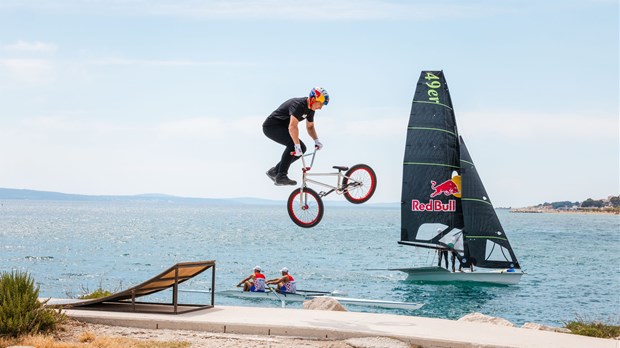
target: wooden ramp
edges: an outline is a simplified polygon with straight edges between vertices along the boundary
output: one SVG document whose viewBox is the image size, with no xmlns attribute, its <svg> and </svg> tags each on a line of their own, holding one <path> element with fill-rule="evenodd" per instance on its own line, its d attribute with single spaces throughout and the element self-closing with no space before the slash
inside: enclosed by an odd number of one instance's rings
<svg viewBox="0 0 620 348">
<path fill-rule="evenodd" d="M 85 300 L 73 300 L 51 301 L 47 305 L 65 308 L 116 311 L 124 311 L 150 313 L 177 314 L 214 307 L 215 271 L 215 260 L 210 261 L 186 262 L 176 264 L 160 274 L 138 285 L 102 298 Z M 180 284 L 209 269 L 211 269 L 211 275 L 212 279 L 210 293 L 211 293 L 210 304 L 182 304 L 178 303 L 178 288 Z M 152 294 L 172 287 L 172 298 L 170 303 L 138 302 L 136 298 Z"/>
</svg>

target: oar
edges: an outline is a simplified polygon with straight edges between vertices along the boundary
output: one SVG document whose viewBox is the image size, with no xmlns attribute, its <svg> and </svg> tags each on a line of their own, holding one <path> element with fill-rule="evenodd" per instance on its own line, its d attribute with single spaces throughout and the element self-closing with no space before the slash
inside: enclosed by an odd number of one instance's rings
<svg viewBox="0 0 620 348">
<path fill-rule="evenodd" d="M 269 284 L 266 284 L 266 286 L 273 294 L 274 292 L 275 297 L 279 300 L 280 300 L 283 308 L 285 307 L 285 301 L 279 297 L 279 296 L 276 291 L 276 290 L 269 286 Z"/>
<path fill-rule="evenodd" d="M 305 290 L 298 290 L 295 292 L 300 293 L 306 293 L 310 296 L 314 295 L 314 294 L 318 295 L 327 296 L 337 295 L 344 296 L 348 296 L 348 292 L 344 291 L 335 290 L 331 291 L 325 291 Z"/>
<path fill-rule="evenodd" d="M 305 290 L 299 290 L 299 289 L 295 291 L 298 293 L 309 293 L 326 294 L 331 294 L 335 291 L 323 291 Z"/>
</svg>

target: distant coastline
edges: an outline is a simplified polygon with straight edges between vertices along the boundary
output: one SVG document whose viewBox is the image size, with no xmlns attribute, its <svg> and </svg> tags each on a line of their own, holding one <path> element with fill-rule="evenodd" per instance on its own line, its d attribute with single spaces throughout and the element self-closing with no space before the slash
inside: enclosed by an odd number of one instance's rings
<svg viewBox="0 0 620 348">
<path fill-rule="evenodd" d="M 285 200 L 274 200 L 251 197 L 227 198 L 208 198 L 184 197 L 155 193 L 132 195 L 94 195 L 72 194 L 49 191 L 43 191 L 24 189 L 0 188 L 0 200 L 17 200 L 50 201 L 97 202 L 154 202 L 176 204 L 219 205 L 252 205 L 279 206 L 287 204 Z M 376 208 L 396 208 L 400 207 L 400 203 L 374 203 L 368 202 L 365 206 Z M 332 206 L 342 206 L 349 205 L 348 202 L 326 200 L 325 204 Z"/>
<path fill-rule="evenodd" d="M 515 208 L 510 210 L 511 213 L 555 213 L 578 214 L 609 214 L 620 215 L 620 196 L 609 196 L 605 199 L 594 200 L 590 198 L 582 202 L 573 202 L 567 201 L 547 203 L 521 208 Z"/>
<path fill-rule="evenodd" d="M 57 192 L 22 189 L 0 188 L 0 199 L 5 200 L 42 200 L 65 201 L 95 201 L 99 202 L 122 201 L 163 202 L 174 203 L 199 204 L 260 204 L 271 205 L 280 204 L 280 201 L 252 198 L 236 198 L 226 199 L 181 197 L 163 194 L 116 195 L 93 195 L 71 194 Z"/>
<path fill-rule="evenodd" d="M 509 210 L 512 213 L 543 213 L 566 214 L 593 214 L 620 215 L 620 209 L 611 210 L 613 209 L 608 210 L 598 209 L 583 209 L 571 210 L 549 209 L 538 209 L 531 207 L 525 208 L 518 208 Z"/>
</svg>

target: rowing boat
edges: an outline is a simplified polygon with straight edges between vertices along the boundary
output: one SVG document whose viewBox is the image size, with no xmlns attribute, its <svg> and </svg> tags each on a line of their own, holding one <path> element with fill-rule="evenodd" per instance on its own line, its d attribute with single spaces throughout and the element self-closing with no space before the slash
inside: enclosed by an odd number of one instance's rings
<svg viewBox="0 0 620 348">
<path fill-rule="evenodd" d="M 217 291 L 216 294 L 231 297 L 249 299 L 260 299 L 283 300 L 291 302 L 302 302 L 317 297 L 342 294 L 336 291 L 332 292 L 327 292 L 309 291 L 299 290 L 295 293 L 281 293 L 272 291 L 267 288 L 267 291 L 261 292 L 252 292 L 236 290 L 231 290 Z"/>
<path fill-rule="evenodd" d="M 268 289 L 266 292 L 249 292 L 238 290 L 231 290 L 217 291 L 216 294 L 224 296 L 244 299 L 273 300 L 280 301 L 283 308 L 287 302 L 301 302 L 320 297 L 326 297 L 331 298 L 344 305 L 349 305 L 369 307 L 376 307 L 396 309 L 417 310 L 424 305 L 420 303 L 379 300 L 374 300 L 354 298 L 344 297 L 346 293 L 335 291 L 330 292 L 318 291 L 299 290 L 295 293 L 279 293 Z M 201 290 L 179 290 L 187 292 L 205 292 Z"/>
</svg>

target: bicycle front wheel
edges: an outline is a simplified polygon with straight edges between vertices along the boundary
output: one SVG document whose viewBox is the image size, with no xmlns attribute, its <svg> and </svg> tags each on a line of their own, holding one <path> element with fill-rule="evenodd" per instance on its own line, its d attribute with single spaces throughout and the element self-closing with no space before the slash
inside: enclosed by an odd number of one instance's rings
<svg viewBox="0 0 620 348">
<path fill-rule="evenodd" d="M 376 189 L 377 184 L 377 180 L 375 172 L 370 166 L 363 164 L 357 164 L 352 167 L 346 172 L 343 180 L 344 196 L 349 202 L 356 204 L 360 204 L 369 200 L 373 195 Z"/>
<path fill-rule="evenodd" d="M 295 189 L 290 195 L 287 202 L 287 207 L 288 213 L 292 221 L 297 225 L 301 227 L 308 228 L 315 226 L 320 222 L 323 216 L 323 203 L 321 197 L 313 190 L 309 188 L 304 188 L 302 189 Z"/>
</svg>

